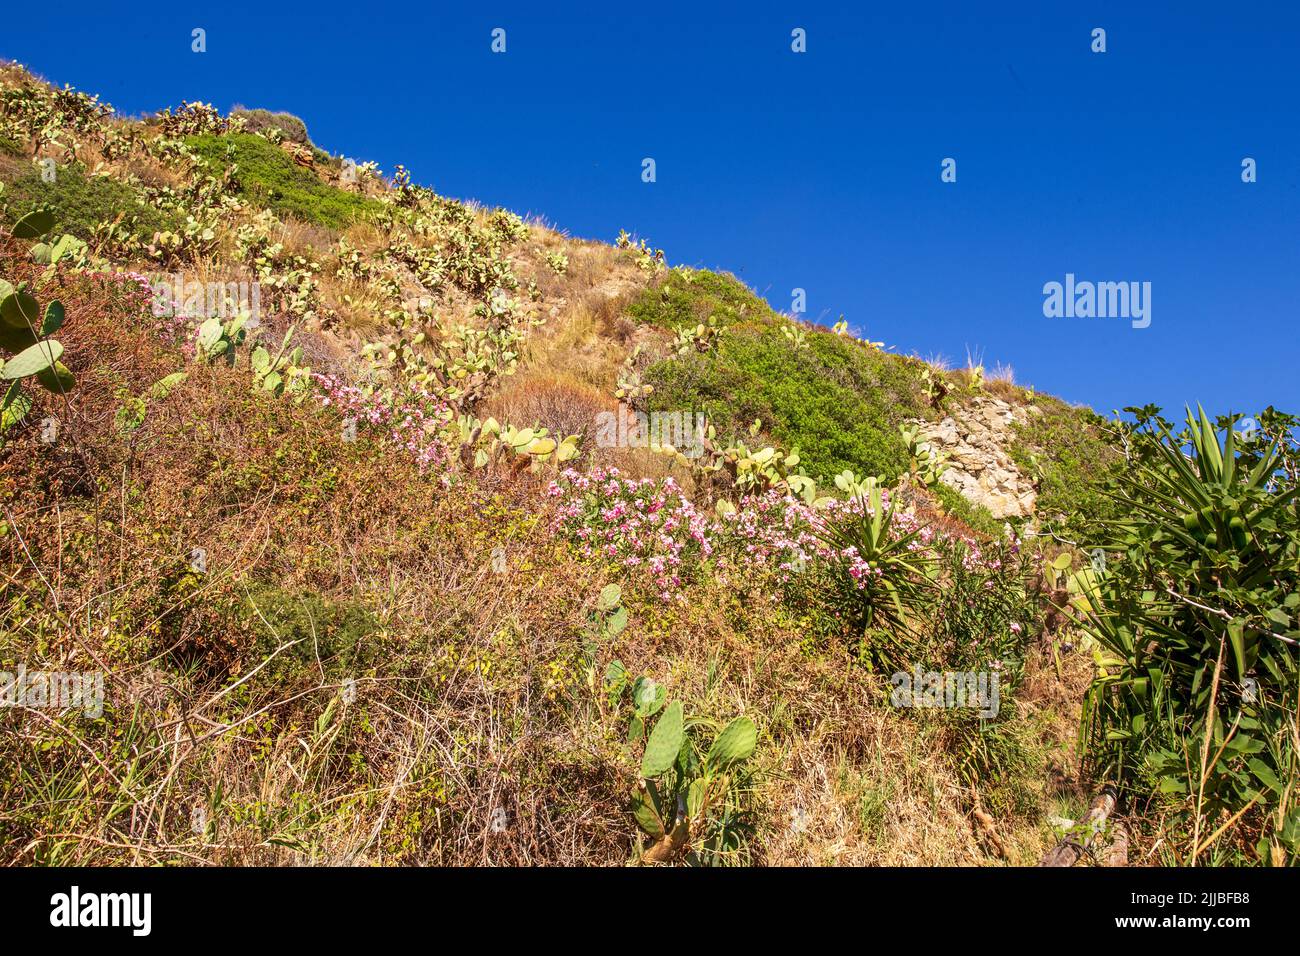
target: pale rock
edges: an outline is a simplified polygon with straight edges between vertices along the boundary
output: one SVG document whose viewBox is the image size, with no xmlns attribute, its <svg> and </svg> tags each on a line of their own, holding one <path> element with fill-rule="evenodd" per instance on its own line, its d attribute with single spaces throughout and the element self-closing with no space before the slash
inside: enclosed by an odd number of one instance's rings
<svg viewBox="0 0 1300 956">
<path fill-rule="evenodd" d="M 971 502 L 985 507 L 996 519 L 1033 516 L 1036 500 L 1032 479 L 1021 473 L 1006 451 L 1016 439 L 1012 427 L 1018 413 L 1007 403 L 988 395 L 974 399 L 939 422 L 917 421 L 921 438 L 948 456 L 949 467 L 940 478 L 943 483 L 955 489 Z"/>
</svg>

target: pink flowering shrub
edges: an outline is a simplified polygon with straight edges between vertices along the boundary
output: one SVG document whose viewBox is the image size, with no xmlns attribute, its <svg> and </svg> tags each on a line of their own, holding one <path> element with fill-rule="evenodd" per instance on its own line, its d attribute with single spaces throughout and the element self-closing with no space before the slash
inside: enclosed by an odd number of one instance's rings
<svg viewBox="0 0 1300 956">
<path fill-rule="evenodd" d="M 815 615 L 819 632 L 856 637 L 873 663 L 886 667 L 921 663 L 949 666 L 1019 661 L 1029 633 L 1035 633 L 1039 595 L 1026 593 L 1027 570 L 1018 541 L 981 541 L 928 526 L 913 512 L 892 506 L 887 489 L 876 499 L 833 500 L 816 508 L 774 491 L 742 498 L 734 510 L 718 515 L 697 510 L 673 480 L 626 479 L 614 468 L 585 475 L 570 468 L 549 485 L 549 495 L 556 501 L 555 528 L 577 544 L 584 555 L 604 557 L 634 574 L 647 573 L 665 601 L 702 574 L 706 565 L 724 580 L 771 586 Z"/>
<path fill-rule="evenodd" d="M 834 548 L 825 539 L 828 523 L 860 515 L 866 506 L 860 501 L 837 501 L 816 509 L 789 495 L 774 491 L 743 497 L 735 510 L 718 515 L 698 511 L 673 480 L 624 479 L 616 469 L 600 469 L 587 476 L 569 468 L 550 485 L 549 495 L 557 501 L 555 527 L 572 538 L 587 556 L 600 555 L 633 570 L 647 570 L 665 597 L 694 575 L 699 564 L 708 561 L 725 573 L 731 570 L 769 574 L 774 584 L 787 584 L 810 573 L 840 573 L 849 587 L 864 590 L 884 572 L 853 546 Z M 897 513 L 892 534 L 929 533 L 927 529 L 918 529 L 915 517 Z"/>
<path fill-rule="evenodd" d="M 816 534 L 821 518 L 815 510 L 797 499 L 773 490 L 763 494 L 743 497 L 735 511 L 722 514 L 711 522 L 709 530 L 721 552 L 719 562 L 720 566 L 771 571 L 781 584 L 808 570 L 811 562 L 827 555 Z"/>
<path fill-rule="evenodd" d="M 557 501 L 555 527 L 575 540 L 584 556 L 602 556 L 629 569 L 648 573 L 666 600 L 683 582 L 683 575 L 693 574 L 701 561 L 710 557 L 714 551 L 708 521 L 682 494 L 674 479 L 624 479 L 614 467 L 585 475 L 568 468 L 549 486 L 548 494 Z"/>
<path fill-rule="evenodd" d="M 390 402 L 326 375 L 314 372 L 311 377 L 318 388 L 317 397 L 323 406 L 336 409 L 342 417 L 345 429 L 353 424 L 358 431 L 367 430 L 382 434 L 391 444 L 409 456 L 424 471 L 447 462 L 449 449 L 441 433 L 449 415 L 445 405 L 426 395 L 404 402 Z"/>
</svg>

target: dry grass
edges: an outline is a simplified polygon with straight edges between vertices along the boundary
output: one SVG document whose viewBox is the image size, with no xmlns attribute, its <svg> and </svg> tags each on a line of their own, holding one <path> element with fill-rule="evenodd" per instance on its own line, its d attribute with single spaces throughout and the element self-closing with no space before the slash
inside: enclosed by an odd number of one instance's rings
<svg viewBox="0 0 1300 956">
<path fill-rule="evenodd" d="M 4 537 L 6 635 L 0 647 L 38 669 L 105 669 L 110 707 L 105 723 L 13 710 L 3 716 L 0 820 L 6 863 L 618 864 L 631 857 L 634 830 L 622 807 L 635 771 L 620 741 L 625 720 L 586 688 L 615 655 L 634 673 L 651 673 L 695 713 L 724 718 L 748 712 L 760 725 L 753 862 L 775 864 L 992 863 L 969 822 L 969 795 L 955 774 L 947 728 L 900 716 L 882 706 L 883 683 L 830 648 L 810 653 L 797 623 L 758 581 L 692 586 L 680 604 L 663 605 L 631 581 L 622 582 L 632 625 L 588 665 L 576 635 L 606 574 L 545 533 L 536 478 L 443 488 L 368 441 L 345 444 L 327 411 L 250 397 L 239 369 L 191 367 L 189 379 L 164 402 L 151 404 L 143 428 L 128 437 L 114 425 L 114 408 L 175 366 L 175 353 L 120 330 L 107 303 L 63 291 L 72 308 L 64 337 L 82 385 L 59 413 L 69 445 L 49 448 L 29 429 L 10 444 L 0 465 L 0 498 L 14 533 Z M 277 593 L 312 607 L 364 606 L 374 623 L 361 653 L 303 649 L 330 636 L 323 618 L 305 632 L 274 626 Z M 520 380 L 498 400 L 541 417 L 596 397 L 582 384 Z M 1026 861 L 1042 842 L 1035 819 L 1005 820 Z M 199 543 L 207 552 L 207 573 L 190 581 L 184 558 Z M 503 578 L 490 565 L 496 546 L 509 563 Z M 347 679 L 355 680 L 356 700 L 339 700 Z M 789 827 L 798 808 L 807 826 Z M 71 746 L 48 749 L 53 734 Z"/>
<path fill-rule="evenodd" d="M 543 475 L 422 473 L 373 433 L 346 442 L 333 410 L 250 393 L 246 369 L 189 365 L 187 380 L 165 399 L 147 400 L 139 429 L 123 428 L 123 413 L 184 360 L 97 286 L 63 279 L 52 289 L 69 307 L 62 338 L 79 389 L 43 403 L 0 451 L 0 662 L 36 669 L 103 671 L 109 696 L 104 720 L 23 708 L 0 712 L 0 862 L 60 864 L 620 864 L 635 858 L 635 827 L 625 810 L 637 763 L 625 742 L 628 717 L 596 690 L 612 658 L 656 679 L 694 715 L 721 720 L 748 713 L 759 726 L 748 859 L 764 865 L 982 864 L 996 862 L 969 819 L 975 802 L 1007 808 L 996 821 L 1017 862 L 1030 862 L 1048 839 L 1042 815 L 1072 792 L 1067 774 L 1083 661 L 1032 668 L 1007 745 L 1026 765 L 1009 780 L 963 780 L 969 726 L 899 713 L 885 705 L 885 679 L 864 669 L 847 647 L 810 638 L 809 622 L 763 577 L 709 577 L 666 604 L 642 581 L 587 560 L 550 532 Z M 653 358 L 667 333 L 636 329 L 623 310 L 649 280 L 631 255 L 601 243 L 570 239 L 539 221 L 504 253 L 532 314 L 548 321 L 531 332 L 516 376 L 502 380 L 478 414 L 590 436 L 599 412 L 613 410 L 617 370 L 637 343 Z M 338 278 L 332 231 L 288 221 L 275 229 L 287 252 L 319 259 L 322 311 L 339 314 L 338 329 L 299 332 L 313 363 L 344 370 L 364 338 L 390 333 L 382 314 L 395 303 L 376 283 Z M 437 303 L 430 334 L 473 317 L 480 300 L 453 286 L 430 291 L 404 265 L 389 272 L 407 299 L 429 294 Z M 620 582 L 630 626 L 588 649 L 583 628 L 601 586 Z M 690 478 L 667 459 L 644 450 L 587 448 L 583 464 L 613 464 L 632 476 Z M 188 280 L 238 282 L 233 230 L 254 211 L 223 223 L 216 253 L 184 266 Z M 373 224 L 356 224 L 342 234 L 373 263 L 389 237 Z M 177 185 L 176 169 L 134 155 L 124 169 L 152 183 Z M 32 278 L 33 267 L 8 245 L 0 253 L 6 278 Z M 46 445 L 33 424 L 51 412 L 60 419 L 60 441 Z M 439 236 L 408 236 L 426 249 L 441 248 Z M 564 253 L 569 265 L 560 275 L 545 254 Z M 203 548 L 206 570 L 192 570 L 192 549 Z M 474 207 L 480 229 L 490 211 Z"/>
</svg>

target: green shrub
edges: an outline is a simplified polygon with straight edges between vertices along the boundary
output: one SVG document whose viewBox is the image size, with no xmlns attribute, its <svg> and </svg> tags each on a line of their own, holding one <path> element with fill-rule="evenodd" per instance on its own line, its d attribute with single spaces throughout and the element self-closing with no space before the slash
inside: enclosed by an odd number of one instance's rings
<svg viewBox="0 0 1300 956">
<path fill-rule="evenodd" d="M 895 477 L 906 470 L 909 456 L 896 428 L 904 419 L 926 415 L 919 383 L 903 359 L 873 350 L 854 340 L 814 329 L 805 330 L 804 347 L 795 349 L 781 331 L 787 321 L 732 275 L 701 270 L 675 269 L 659 284 L 642 292 L 626 311 L 636 321 L 676 331 L 715 319 L 722 329 L 715 346 L 704 352 L 690 351 L 652 366 L 642 378 L 654 388 L 650 410 L 703 410 L 724 438 L 741 435 L 756 418 L 781 445 L 798 448 L 804 466 L 812 476 L 823 482 L 844 470 Z"/>
<path fill-rule="evenodd" d="M 125 212 L 124 224 L 136 220 L 131 230 L 143 238 L 150 238 L 156 232 L 179 228 L 179 220 L 145 202 L 132 187 L 118 180 L 103 176 L 86 176 L 81 164 L 71 164 L 59 168 L 54 182 L 43 181 L 38 171 L 14 180 L 5 191 L 4 196 L 9 208 L 9 218 L 14 219 L 43 206 L 49 206 L 61 229 L 84 240 L 90 240 L 97 225 L 114 219 Z"/>
<path fill-rule="evenodd" d="M 1118 517 L 1116 504 L 1103 490 L 1106 482 L 1119 474 L 1124 462 L 1123 454 L 1107 437 L 1108 422 L 1087 408 L 1071 406 L 1054 398 L 1041 396 L 1036 401 L 1041 414 L 1027 416 L 1027 421 L 1015 423 L 1016 440 L 1009 449 L 1012 459 L 1027 474 L 1035 476 L 1039 482 L 1036 512 L 1040 518 L 1068 540 L 1078 541 L 1093 535 L 1098 524 Z"/>
<path fill-rule="evenodd" d="M 292 644 L 266 670 L 280 680 L 290 672 L 309 666 L 315 671 L 317 660 L 329 675 L 350 676 L 349 671 L 365 667 L 376 658 L 377 651 L 371 639 L 379 627 L 373 614 L 358 604 L 336 602 L 311 591 L 293 592 L 267 584 L 259 584 L 250 588 L 241 609 L 245 623 L 256 636 L 252 657 L 257 661 L 269 657 L 279 646 Z"/>
<path fill-rule="evenodd" d="M 1097 769 L 1144 799 L 1164 793 L 1187 823 L 1184 833 L 1193 839 L 1175 848 L 1185 862 L 1300 861 L 1300 814 L 1295 787 L 1300 771 L 1297 696 L 1300 692 L 1300 490 L 1274 443 L 1250 439 L 1243 448 L 1230 426 L 1221 437 L 1204 412 L 1188 413 L 1186 427 L 1177 433 L 1153 408 L 1135 409 L 1137 424 L 1126 428 L 1131 465 L 1112 484 L 1122 513 L 1094 543 L 1104 546 L 1109 559 L 1086 590 L 1089 630 L 1106 651 L 1085 705 L 1083 735 Z M 1221 822 L 1240 818 L 1242 824 L 1205 853 L 1205 844 Z"/>
<path fill-rule="evenodd" d="M 274 112 L 260 109 L 233 109 L 230 114 L 231 119 L 242 119 L 248 132 L 257 133 L 272 128 L 280 130 L 286 140 L 303 145 L 311 145 L 306 126 L 301 118 L 286 112 Z"/>
<path fill-rule="evenodd" d="M 656 286 L 647 289 L 628 307 L 627 314 L 635 321 L 674 330 L 687 325 L 693 326 L 715 316 L 722 325 L 729 325 L 745 321 L 776 320 L 775 314 L 767 303 L 732 275 L 704 270 L 674 269 Z"/>
<path fill-rule="evenodd" d="M 741 324 L 722 332 L 714 352 L 689 354 L 660 362 L 648 369 L 644 379 L 654 386 L 651 409 L 704 411 L 722 436 L 740 435 L 755 418 L 785 447 L 798 447 L 803 464 L 812 476 L 823 482 L 845 470 L 894 478 L 907 470 L 909 453 L 896 428 L 903 419 L 925 415 L 916 384 L 900 360 L 828 333 L 814 332 L 808 336 L 809 347 L 795 351 L 776 325 Z"/>
<path fill-rule="evenodd" d="M 297 165 L 286 151 L 259 136 L 250 133 L 225 136 L 207 135 L 186 137 L 187 145 L 218 175 L 231 165 L 237 165 L 237 178 L 240 194 L 278 214 L 291 216 L 301 221 L 339 229 L 369 217 L 381 207 L 377 201 L 328 185 L 313 172 Z"/>
</svg>

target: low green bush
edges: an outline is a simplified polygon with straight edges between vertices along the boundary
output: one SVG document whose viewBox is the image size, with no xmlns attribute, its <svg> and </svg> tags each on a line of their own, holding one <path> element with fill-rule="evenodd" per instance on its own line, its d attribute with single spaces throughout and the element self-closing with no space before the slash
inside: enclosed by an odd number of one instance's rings
<svg viewBox="0 0 1300 956">
<path fill-rule="evenodd" d="M 1103 490 L 1106 482 L 1120 474 L 1124 461 L 1123 454 L 1109 439 L 1110 424 L 1088 408 L 1072 406 L 1055 398 L 1040 396 L 1036 405 L 1042 412 L 1014 425 L 1016 440 L 1009 449 L 1010 456 L 1024 472 L 1037 478 L 1039 483 L 1036 511 L 1040 519 L 1065 538 L 1078 541 L 1091 536 L 1099 525 L 1118 516 L 1117 505 Z"/>
<path fill-rule="evenodd" d="M 683 326 L 707 322 L 710 316 L 715 316 L 722 325 L 729 325 L 745 321 L 776 321 L 777 317 L 767 302 L 730 274 L 680 268 L 673 270 L 657 285 L 645 290 L 628 308 L 627 314 L 635 321 L 674 330 Z"/>
<path fill-rule="evenodd" d="M 258 659 L 269 657 L 279 646 L 290 645 L 277 659 L 284 658 L 282 667 L 294 668 L 319 663 L 330 674 L 342 674 L 352 668 L 364 667 L 376 657 L 371 636 L 378 630 L 378 623 L 373 614 L 360 605 L 333 601 L 311 591 L 293 592 L 271 585 L 260 585 L 250 589 L 242 606 L 243 615 L 252 632 L 257 635 L 254 657 Z"/>
<path fill-rule="evenodd" d="M 807 472 L 822 482 L 845 470 L 894 478 L 907 469 L 908 455 L 897 428 L 904 419 L 926 415 L 920 384 L 903 359 L 874 350 L 853 339 L 814 329 L 805 331 L 804 346 L 796 349 L 781 331 L 787 321 L 734 276 L 702 270 L 674 269 L 659 284 L 642 292 L 626 311 L 636 321 L 676 331 L 715 319 L 722 330 L 708 351 L 688 353 L 657 363 L 642 378 L 654 388 L 649 409 L 705 411 L 721 436 L 740 436 L 756 418 L 762 420 L 764 430 L 787 448 L 797 446 Z"/>
<path fill-rule="evenodd" d="M 746 323 L 724 330 L 714 351 L 676 357 L 653 365 L 643 378 L 655 388 L 649 403 L 654 410 L 692 410 L 705 412 L 723 436 L 740 435 L 757 418 L 774 438 L 788 448 L 797 446 L 808 473 L 823 483 L 844 470 L 893 478 L 907 470 L 908 453 L 897 427 L 906 418 L 924 416 L 917 384 L 896 358 L 871 351 L 856 342 L 825 333 L 810 333 L 807 348 L 796 351 L 781 333 L 780 326 Z"/>
<path fill-rule="evenodd" d="M 124 224 L 135 220 L 131 230 L 143 238 L 150 238 L 155 232 L 179 228 L 179 220 L 144 201 L 130 185 L 105 176 L 87 176 L 81 163 L 59 167 L 54 181 L 45 182 L 37 170 L 15 180 L 7 186 L 3 196 L 8 205 L 8 218 L 12 220 L 43 206 L 50 207 L 61 230 L 84 240 L 91 238 L 97 225 L 125 214 Z"/>
<path fill-rule="evenodd" d="M 235 164 L 240 194 L 277 213 L 333 229 L 343 229 L 374 214 L 380 207 L 378 201 L 326 184 L 313 172 L 297 165 L 284 149 L 255 134 L 208 135 L 186 137 L 187 144 L 217 175 Z"/>
<path fill-rule="evenodd" d="M 961 521 L 977 532 L 994 537 L 1002 535 L 1003 523 L 993 516 L 986 507 L 970 501 L 954 488 L 940 482 L 931 489 L 945 513 Z"/>
</svg>

